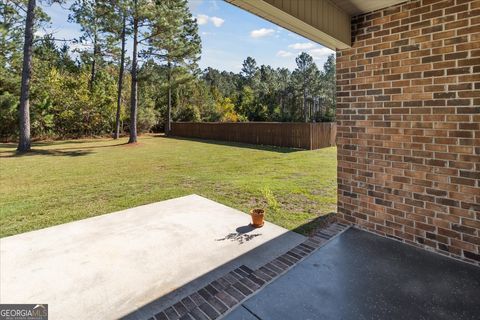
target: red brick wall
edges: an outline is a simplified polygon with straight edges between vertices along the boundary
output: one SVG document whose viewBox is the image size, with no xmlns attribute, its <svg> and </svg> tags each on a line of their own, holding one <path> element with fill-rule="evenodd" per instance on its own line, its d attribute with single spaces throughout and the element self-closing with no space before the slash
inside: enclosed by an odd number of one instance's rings
<svg viewBox="0 0 480 320">
<path fill-rule="evenodd" d="M 422 0 L 409 2 L 352 18 L 352 49 L 337 51 L 338 191 L 338 219 L 377 233 L 474 262 L 480 263 L 480 1 L 447 0 L 443 1 Z"/>
</svg>

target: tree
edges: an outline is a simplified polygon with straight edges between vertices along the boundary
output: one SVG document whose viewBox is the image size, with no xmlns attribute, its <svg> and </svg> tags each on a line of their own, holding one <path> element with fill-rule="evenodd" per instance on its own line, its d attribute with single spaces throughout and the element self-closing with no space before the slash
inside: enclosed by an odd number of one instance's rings
<svg viewBox="0 0 480 320">
<path fill-rule="evenodd" d="M 265 120 L 270 121 L 278 121 L 280 118 L 280 108 L 277 97 L 279 93 L 281 85 L 278 80 L 278 78 L 276 75 L 276 70 L 269 66 L 263 65 L 259 69 L 260 76 L 260 80 L 258 88 L 259 104 L 264 105 L 268 110 L 266 115 Z"/>
<path fill-rule="evenodd" d="M 167 67 L 168 100 L 167 109 L 167 119 L 165 130 L 167 134 L 170 132 L 170 127 L 172 119 L 172 89 L 177 83 L 176 71 L 183 78 L 182 82 L 186 81 L 189 74 L 194 75 L 197 70 L 197 63 L 200 58 L 201 48 L 201 40 L 198 34 L 198 26 L 196 21 L 191 14 L 186 0 L 166 0 L 157 5 L 156 18 L 150 29 L 150 33 L 146 36 L 148 47 L 144 52 L 144 55 L 149 56 L 162 63 L 165 63 Z"/>
<path fill-rule="evenodd" d="M 302 110 L 304 122 L 308 122 L 310 116 L 307 107 L 307 96 L 313 92 L 319 78 L 319 71 L 316 65 L 313 61 L 313 59 L 308 53 L 302 52 L 296 59 L 297 68 L 293 71 L 293 76 L 298 88 L 302 93 Z"/>
<path fill-rule="evenodd" d="M 107 45 L 104 30 L 102 27 L 102 22 L 107 21 L 102 18 L 108 14 L 105 4 L 100 0 L 77 0 L 71 5 L 70 9 L 72 13 L 69 17 L 69 21 L 73 21 L 77 23 L 81 26 L 82 35 L 78 40 L 79 42 L 88 44 L 90 42 L 92 47 L 91 60 L 91 65 L 90 90 L 93 90 L 98 68 L 99 59 L 102 55 L 102 50 L 104 50 Z"/>
<path fill-rule="evenodd" d="M 20 152 L 28 152 L 31 148 L 30 123 L 30 83 L 32 64 L 32 56 L 33 44 L 34 28 L 35 16 L 36 0 L 28 0 L 27 12 L 24 35 L 23 58 L 20 99 L 19 112 L 19 142 L 17 150 Z"/>
<path fill-rule="evenodd" d="M 124 76 L 125 58 L 126 48 L 125 50 L 126 42 L 126 14 L 127 13 L 123 12 L 122 19 L 122 27 L 120 35 L 121 41 L 121 53 L 119 71 L 118 81 L 117 98 L 117 105 L 115 125 L 114 139 L 118 139 L 120 134 L 120 124 L 121 106 L 122 98 L 123 82 Z"/>
<path fill-rule="evenodd" d="M 15 2 L 5 1 L 0 1 L 0 9 L 2 20 L 0 23 L 0 125 L 0 134 L 4 140 L 18 134 L 19 114 L 20 88 L 22 64 L 22 53 L 25 23 L 24 8 Z"/>
<path fill-rule="evenodd" d="M 34 34 L 34 29 L 36 21 L 37 10 L 36 5 L 36 0 L 28 0 L 26 11 L 23 51 L 22 72 L 20 90 L 19 117 L 19 143 L 17 149 L 20 152 L 28 152 L 31 148 L 30 116 L 30 84 L 32 68 L 32 58 Z M 39 11 L 39 15 L 41 16 L 43 12 Z"/>
<path fill-rule="evenodd" d="M 126 41 L 127 37 L 130 33 L 130 26 L 127 26 L 127 21 L 129 10 L 131 3 L 129 0 L 96 0 L 100 1 L 103 8 L 102 12 L 102 16 L 99 22 L 100 27 L 102 31 L 106 35 L 105 42 L 112 55 L 118 62 L 117 102 L 117 106 L 115 118 L 115 126 L 113 136 L 114 139 L 118 139 L 120 134 L 123 86 L 124 82 L 126 46 Z M 120 47 L 120 53 L 117 52 L 118 44 Z"/>
<path fill-rule="evenodd" d="M 257 64 L 255 59 L 251 57 L 247 57 L 244 61 L 242 65 L 241 73 L 245 80 L 246 80 L 247 84 L 251 86 L 251 82 L 252 82 L 258 70 Z"/>
<path fill-rule="evenodd" d="M 236 113 L 235 108 L 235 107 L 231 101 L 230 98 L 225 98 L 216 103 L 216 108 L 220 118 L 219 120 L 222 122 L 236 122 L 243 121 L 246 120 Z"/>
<path fill-rule="evenodd" d="M 288 100 L 288 96 L 291 89 L 290 83 L 291 81 L 291 73 L 289 69 L 285 68 L 280 68 L 276 70 L 276 74 L 277 80 L 279 84 L 278 93 L 277 98 L 278 96 L 280 107 L 280 112 L 282 116 L 282 120 L 285 121 L 288 119 L 289 113 L 287 109 Z"/>
<path fill-rule="evenodd" d="M 336 103 L 336 68 L 335 57 L 332 53 L 327 59 L 323 67 L 323 71 L 321 73 L 321 84 L 319 90 L 324 104 L 325 112 L 322 116 L 324 121 L 334 121 L 335 117 Z"/>
<path fill-rule="evenodd" d="M 130 126 L 129 139 L 128 143 L 137 143 L 137 112 L 138 102 L 137 98 L 138 90 L 138 61 L 137 63 L 138 55 L 138 42 L 139 22 L 141 15 L 138 0 L 133 0 L 134 2 L 132 11 L 133 11 L 132 17 L 133 29 L 133 49 L 132 58 L 131 81 L 131 94 L 130 117 Z"/>
</svg>

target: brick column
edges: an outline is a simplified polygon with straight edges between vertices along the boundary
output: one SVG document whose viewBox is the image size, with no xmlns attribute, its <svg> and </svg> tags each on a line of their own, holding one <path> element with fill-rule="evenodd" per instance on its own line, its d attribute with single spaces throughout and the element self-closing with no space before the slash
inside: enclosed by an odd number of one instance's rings
<svg viewBox="0 0 480 320">
<path fill-rule="evenodd" d="M 337 81 L 338 215 L 340 220 L 414 245 L 425 247 L 479 264 L 480 228 L 480 1 L 445 0 L 441 1 L 424 0 L 408 2 L 352 18 L 352 49 L 337 51 Z"/>
</svg>

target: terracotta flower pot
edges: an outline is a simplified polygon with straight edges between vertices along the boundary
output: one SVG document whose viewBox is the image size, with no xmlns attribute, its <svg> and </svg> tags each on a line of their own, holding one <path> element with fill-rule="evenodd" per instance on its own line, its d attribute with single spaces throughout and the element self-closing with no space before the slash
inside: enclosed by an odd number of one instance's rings
<svg viewBox="0 0 480 320">
<path fill-rule="evenodd" d="M 264 224 L 264 219 L 265 211 L 262 209 L 258 209 L 258 208 L 256 209 L 252 209 L 250 212 L 252 219 L 252 226 L 256 228 L 259 228 L 263 226 Z"/>
</svg>

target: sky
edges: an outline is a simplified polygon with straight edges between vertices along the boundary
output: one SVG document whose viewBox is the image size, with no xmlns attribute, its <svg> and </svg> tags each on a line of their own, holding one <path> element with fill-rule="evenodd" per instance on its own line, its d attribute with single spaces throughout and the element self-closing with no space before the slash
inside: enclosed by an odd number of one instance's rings
<svg viewBox="0 0 480 320">
<path fill-rule="evenodd" d="M 320 69 L 329 55 L 335 52 L 329 49 L 232 5 L 222 0 L 189 0 L 189 7 L 199 26 L 199 30 L 202 41 L 202 54 L 199 64 L 201 68 L 211 67 L 221 70 L 237 72 L 241 70 L 243 60 L 250 56 L 256 59 L 258 65 L 265 64 L 274 67 L 285 67 L 293 70 L 295 66 L 295 57 L 304 51 L 312 55 Z M 53 32 L 56 38 L 71 39 L 80 36 L 80 27 L 76 24 L 68 22 L 68 13 L 67 9 L 71 0 L 63 8 L 56 4 L 43 8 L 51 18 L 50 25 L 38 33 Z M 131 48 L 131 41 L 126 45 Z"/>
</svg>

